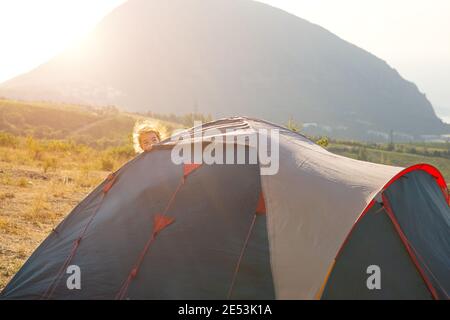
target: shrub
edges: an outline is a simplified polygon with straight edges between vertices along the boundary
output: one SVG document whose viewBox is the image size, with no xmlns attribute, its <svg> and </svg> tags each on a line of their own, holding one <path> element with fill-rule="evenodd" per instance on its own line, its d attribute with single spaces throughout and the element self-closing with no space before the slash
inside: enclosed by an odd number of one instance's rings
<svg viewBox="0 0 450 320">
<path fill-rule="evenodd" d="M 316 141 L 317 144 L 322 147 L 325 148 L 329 145 L 329 141 L 327 137 L 321 137 L 320 139 Z"/>
<path fill-rule="evenodd" d="M 109 149 L 108 152 L 110 156 L 116 159 L 128 159 L 132 157 L 135 153 L 135 152 L 131 143 L 130 145 L 127 145 L 115 147 Z"/>
<path fill-rule="evenodd" d="M 42 164 L 43 170 L 45 174 L 49 169 L 51 169 L 56 170 L 57 166 L 57 159 L 53 157 L 48 157 L 46 158 L 45 158 Z"/>
<path fill-rule="evenodd" d="M 15 148 L 18 147 L 19 143 L 19 139 L 13 135 L 9 133 L 5 132 L 0 132 L 0 146 Z"/>
<path fill-rule="evenodd" d="M 114 167 L 114 163 L 112 159 L 105 157 L 101 159 L 101 169 L 105 171 L 112 171 Z"/>
<path fill-rule="evenodd" d="M 30 155 L 31 158 L 35 160 L 41 160 L 43 156 L 43 146 L 36 140 L 33 137 L 29 136 L 26 140 L 26 146 Z"/>
</svg>

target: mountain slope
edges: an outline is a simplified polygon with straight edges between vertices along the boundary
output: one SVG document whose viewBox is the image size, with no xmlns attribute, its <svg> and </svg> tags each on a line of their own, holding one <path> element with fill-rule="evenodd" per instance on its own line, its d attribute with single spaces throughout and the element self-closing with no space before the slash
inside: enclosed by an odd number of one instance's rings
<svg viewBox="0 0 450 320">
<path fill-rule="evenodd" d="M 338 137 L 370 138 L 386 134 L 391 130 L 413 136 L 450 133 L 450 127 L 437 118 L 430 103 L 414 84 L 403 79 L 398 72 L 373 55 L 339 38 L 321 27 L 267 5 L 248 0 L 170 0 L 166 1 L 130 0 L 106 17 L 84 42 L 28 73 L 8 81 L 0 86 L 0 95 L 16 98 L 54 100 L 93 104 L 114 104 L 131 111 L 145 111 L 183 113 L 195 111 L 212 114 L 216 117 L 234 115 L 249 115 L 283 123 L 290 117 L 304 123 L 315 123 L 316 128 Z"/>
<path fill-rule="evenodd" d="M 58 139 L 73 140 L 77 142 L 100 147 L 128 144 L 136 121 L 145 119 L 151 122 L 155 121 L 170 133 L 174 129 L 184 128 L 182 124 L 131 113 L 119 111 L 112 107 L 94 108 L 87 106 L 42 102 L 29 102 L 0 99 L 0 133 L 10 133 L 17 136 L 30 136 L 40 139 Z"/>
</svg>

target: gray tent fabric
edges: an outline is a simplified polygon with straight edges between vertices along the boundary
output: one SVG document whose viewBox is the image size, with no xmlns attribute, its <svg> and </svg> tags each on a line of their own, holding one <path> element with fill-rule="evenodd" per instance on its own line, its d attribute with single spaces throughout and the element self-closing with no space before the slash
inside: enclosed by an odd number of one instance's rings
<svg viewBox="0 0 450 320">
<path fill-rule="evenodd" d="M 152 246 L 141 267 L 142 272 L 130 286 L 126 298 L 133 299 L 226 299 L 235 268 L 254 215 L 260 190 L 257 166 L 231 165 L 211 165 L 202 167 L 189 177 L 185 187 L 181 189 L 170 212 L 175 219 L 175 223 L 164 230 Z M 241 265 L 234 293 L 238 298 L 243 290 L 247 290 L 247 297 L 273 297 L 270 287 L 272 280 L 270 272 L 269 260 L 264 261 L 254 260 L 258 258 L 257 253 L 268 256 L 268 246 L 263 246 L 246 252 L 246 258 Z M 256 276 L 255 285 L 245 287 L 245 282 L 249 282 L 252 275 Z M 255 266 L 254 274 L 245 274 L 245 268 Z M 235 187 L 229 188 L 230 182 Z"/>
<path fill-rule="evenodd" d="M 254 300 L 271 300 L 276 298 L 275 293 L 270 263 L 270 259 L 266 221 L 266 215 L 256 215 L 255 225 L 251 234 L 250 238 L 236 281 L 236 285 L 230 296 L 231 299 Z"/>
<path fill-rule="evenodd" d="M 1 299 L 255 299 L 382 298 L 430 298 L 405 249 L 399 243 L 399 238 L 384 215 L 370 213 L 358 222 L 363 211 L 383 192 L 389 199 L 396 216 L 409 239 L 433 273 L 433 286 L 443 286 L 441 297 L 448 291 L 449 241 L 449 206 L 442 191 L 447 191 L 442 175 L 436 181 L 429 172 L 418 173 L 425 176 L 416 179 L 415 169 L 405 178 L 398 178 L 405 169 L 359 161 L 332 154 L 301 135 L 265 121 L 241 117 L 216 120 L 203 126 L 200 137 L 194 128 L 186 131 L 187 140 L 168 139 L 155 146 L 152 151 L 138 155 L 101 184 L 82 201 L 72 211 L 35 251 L 0 294 Z M 265 174 L 268 165 L 258 152 L 257 162 L 249 164 L 174 164 L 171 157 L 174 148 L 184 145 L 189 147 L 216 148 L 233 145 L 235 161 L 237 148 L 244 147 L 247 160 L 251 158 L 249 151 L 262 151 L 261 143 L 266 137 L 270 153 L 278 155 L 278 170 L 272 174 Z M 359 287 L 342 288 L 343 280 L 360 281 L 362 276 L 347 273 L 369 262 L 363 247 L 371 248 L 371 255 L 392 273 L 382 294 L 366 293 Z M 71 274 L 65 272 L 67 265 L 78 265 L 81 271 L 81 289 L 68 289 L 66 282 Z M 351 240 L 344 246 L 342 257 L 347 259 L 335 261 L 336 255 L 349 234 Z M 256 144 L 245 136 L 256 133 L 260 134 Z M 383 251 L 374 242 L 375 238 L 390 248 Z M 261 198 L 265 207 L 265 213 L 258 212 Z M 409 283 L 403 288 L 397 288 L 401 279 Z M 279 131 L 279 137 L 271 135 L 270 131 Z M 201 134 L 207 135 L 207 142 L 202 139 Z M 412 182 L 402 187 L 403 181 Z"/>
<path fill-rule="evenodd" d="M 418 261 L 439 295 L 443 299 L 449 299 L 450 295 L 450 208 L 442 195 L 442 192 L 436 183 L 435 178 L 423 171 L 413 171 L 393 183 L 385 192 L 386 195 L 389 200 L 393 212 L 399 224 L 418 258 Z"/>
<path fill-rule="evenodd" d="M 378 203 L 373 205 L 355 227 L 337 260 L 328 280 L 321 299 L 327 300 L 332 299 L 360 299 L 364 300 L 385 299 L 431 299 L 432 297 L 421 277 L 410 258 L 383 207 Z M 380 289 L 370 289 L 367 285 L 367 280 L 370 275 L 366 271 L 372 264 L 380 268 Z"/>
</svg>

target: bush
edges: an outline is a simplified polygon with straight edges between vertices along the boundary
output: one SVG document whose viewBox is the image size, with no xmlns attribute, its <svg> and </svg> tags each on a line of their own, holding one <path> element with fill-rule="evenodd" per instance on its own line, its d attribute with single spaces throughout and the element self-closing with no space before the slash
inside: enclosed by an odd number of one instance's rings
<svg viewBox="0 0 450 320">
<path fill-rule="evenodd" d="M 135 152 L 132 145 L 130 144 L 131 145 L 127 145 L 116 147 L 111 148 L 108 150 L 108 154 L 112 157 L 119 160 L 120 159 L 128 159 L 134 156 Z"/>
<path fill-rule="evenodd" d="M 327 137 L 321 137 L 320 139 L 316 141 L 317 144 L 322 147 L 325 148 L 329 145 L 329 141 Z"/>
<path fill-rule="evenodd" d="M 49 158 L 45 158 L 42 164 L 42 166 L 45 174 L 49 169 L 53 169 L 56 170 L 57 166 L 57 159 L 53 157 L 47 157 Z"/>
<path fill-rule="evenodd" d="M 46 143 L 45 149 L 49 151 L 56 152 L 66 152 L 71 151 L 76 149 L 76 146 L 74 142 L 69 140 L 70 141 L 56 140 L 51 140 Z"/>
<path fill-rule="evenodd" d="M 43 147 L 37 140 L 30 136 L 26 138 L 26 146 L 30 155 L 30 157 L 34 160 L 42 160 L 43 154 Z"/>
<path fill-rule="evenodd" d="M 101 169 L 105 171 L 112 171 L 114 167 L 114 163 L 112 159 L 105 157 L 101 159 Z"/>
<path fill-rule="evenodd" d="M 13 135 L 9 133 L 5 132 L 0 132 L 0 146 L 15 148 L 18 147 L 19 143 L 19 139 Z"/>
</svg>

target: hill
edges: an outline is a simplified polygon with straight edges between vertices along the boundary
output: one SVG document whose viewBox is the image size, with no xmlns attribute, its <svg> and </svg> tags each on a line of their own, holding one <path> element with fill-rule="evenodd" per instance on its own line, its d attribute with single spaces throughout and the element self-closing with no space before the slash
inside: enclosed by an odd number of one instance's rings
<svg viewBox="0 0 450 320">
<path fill-rule="evenodd" d="M 305 130 L 335 137 L 385 141 L 392 129 L 400 140 L 421 139 L 425 135 L 437 136 L 450 133 L 450 125 L 443 123 L 436 115 L 431 104 L 412 82 L 406 80 L 383 60 L 343 40 L 321 27 L 278 9 L 251 0 L 177 0 L 163 1 L 129 0 L 106 17 L 85 41 L 26 74 L 7 81 L 0 86 L 0 95 L 9 97 L 103 105 L 119 105 L 129 111 L 185 114 L 191 112 L 210 113 L 215 117 L 239 115 L 247 115 L 282 123 L 291 117 L 306 124 Z"/>
<path fill-rule="evenodd" d="M 30 136 L 40 139 L 55 139 L 72 140 L 79 143 L 83 143 L 95 147 L 119 146 L 129 142 L 135 122 L 139 119 L 157 120 L 143 115 L 123 112 L 114 107 L 109 106 L 103 107 L 96 107 L 80 105 L 45 102 L 31 102 L 4 99 L 0 99 L 0 130 L 19 136 Z M 169 121 L 159 120 L 169 132 L 183 126 L 183 124 Z"/>
</svg>

